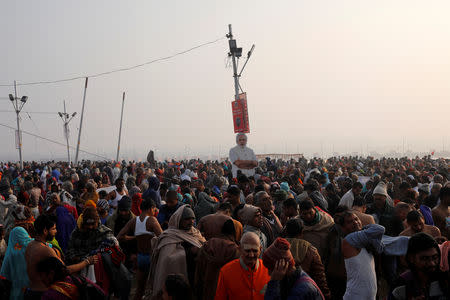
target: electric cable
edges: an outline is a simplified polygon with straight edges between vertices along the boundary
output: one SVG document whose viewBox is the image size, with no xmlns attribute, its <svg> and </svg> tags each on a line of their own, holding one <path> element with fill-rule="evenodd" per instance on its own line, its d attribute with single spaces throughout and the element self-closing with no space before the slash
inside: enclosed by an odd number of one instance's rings
<svg viewBox="0 0 450 300">
<path fill-rule="evenodd" d="M 42 139 L 52 143 L 66 147 L 67 147 L 67 145 L 63 143 L 47 138 L 22 130 L 20 130 L 24 133 L 28 135 Z M 100 155 L 90 152 L 89 152 L 85 150 L 79 149 L 80 152 L 83 152 L 93 156 L 99 157 L 108 160 L 113 160 L 109 158 L 101 155 Z M 1 126 L 8 128 L 12 130 L 17 130 L 16 128 L 5 124 L 0 123 L 0 127 Z M 69 148 L 76 149 L 75 147 L 69 146 Z"/>
<path fill-rule="evenodd" d="M 39 114 L 51 114 L 56 116 L 59 113 L 57 112 L 36 112 L 28 111 L 24 111 L 24 113 Z M 0 110 L 0 112 L 15 113 L 15 111 L 5 110 Z"/>
<path fill-rule="evenodd" d="M 87 78 L 95 78 L 115 73 L 120 72 L 127 71 L 142 67 L 146 65 L 152 64 L 158 62 L 168 60 L 177 56 L 179 56 L 208 45 L 213 44 L 226 38 L 227 37 L 222 37 L 212 41 L 206 42 L 193 47 L 188 49 L 168 56 L 155 59 L 139 64 L 133 66 L 115 69 L 110 71 L 98 73 L 96 74 L 79 76 L 68 78 L 56 80 L 43 81 L 29 82 L 21 83 L 17 83 L 17 86 L 28 86 L 33 85 L 52 84 L 71 81 Z M 14 84 L 0 84 L 0 87 L 9 87 L 14 86 Z"/>
</svg>

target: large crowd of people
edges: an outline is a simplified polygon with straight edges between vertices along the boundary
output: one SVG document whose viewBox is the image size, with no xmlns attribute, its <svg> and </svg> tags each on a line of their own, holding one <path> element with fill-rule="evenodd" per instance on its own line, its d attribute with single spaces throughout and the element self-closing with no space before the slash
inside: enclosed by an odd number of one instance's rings
<svg viewBox="0 0 450 300">
<path fill-rule="evenodd" d="M 160 162 L 132 162 L 84 161 L 79 166 L 72 166 L 66 162 L 25 162 L 22 170 L 18 163 L 0 163 L 0 299 L 218 299 L 347 299 L 449 299 L 450 199 L 449 160 L 429 157 L 403 158 L 342 157 L 281 160 L 267 158 L 259 162 L 247 143 L 247 136 L 239 133 L 226 161 L 202 161 L 198 159 Z"/>
</svg>

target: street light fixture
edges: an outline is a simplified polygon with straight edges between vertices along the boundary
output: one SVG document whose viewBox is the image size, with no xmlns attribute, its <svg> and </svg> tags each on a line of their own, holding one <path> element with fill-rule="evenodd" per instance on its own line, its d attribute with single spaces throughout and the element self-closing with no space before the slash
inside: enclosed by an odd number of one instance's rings
<svg viewBox="0 0 450 300">
<path fill-rule="evenodd" d="M 61 118 L 64 124 L 64 132 L 66 139 L 67 151 L 68 159 L 68 163 L 70 166 L 70 159 L 69 140 L 69 126 L 68 128 L 69 123 L 77 113 L 75 112 L 71 114 L 73 115 L 69 115 L 66 111 L 65 100 L 64 102 L 64 112 L 58 112 L 58 114 Z"/>
<path fill-rule="evenodd" d="M 17 92 L 16 81 L 14 81 L 14 89 L 15 95 L 9 94 L 9 98 L 11 101 L 13 105 L 14 109 L 16 113 L 17 127 L 18 137 L 20 165 L 20 170 L 23 170 L 22 146 L 22 135 L 21 135 L 19 115 L 28 98 L 27 96 L 22 96 L 21 98 L 17 97 Z M 20 107 L 18 101 L 20 100 L 21 104 L 20 105 Z"/>
</svg>

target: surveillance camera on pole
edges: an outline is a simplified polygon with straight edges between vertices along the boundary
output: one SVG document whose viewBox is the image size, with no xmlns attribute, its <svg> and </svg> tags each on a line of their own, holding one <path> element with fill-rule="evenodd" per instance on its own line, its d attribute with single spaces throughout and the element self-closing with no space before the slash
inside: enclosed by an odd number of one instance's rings
<svg viewBox="0 0 450 300">
<path fill-rule="evenodd" d="M 237 42 L 233 37 L 232 30 L 232 26 L 233 25 L 229 24 L 229 32 L 226 36 L 229 40 L 229 46 L 230 50 L 228 54 L 228 56 L 232 57 L 233 69 L 233 73 L 235 88 L 235 99 L 238 100 L 239 98 L 239 87 L 240 89 L 239 78 L 240 78 L 245 67 L 255 48 L 255 46 L 253 43 L 251 50 L 248 52 L 246 60 L 239 74 L 237 72 L 237 61 L 242 55 L 242 48 L 238 47 L 237 46 Z"/>
</svg>

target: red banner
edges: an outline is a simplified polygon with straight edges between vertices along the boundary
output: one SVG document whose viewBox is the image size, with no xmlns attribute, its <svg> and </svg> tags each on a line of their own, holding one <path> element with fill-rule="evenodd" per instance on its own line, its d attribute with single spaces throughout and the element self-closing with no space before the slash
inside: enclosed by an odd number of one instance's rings
<svg viewBox="0 0 450 300">
<path fill-rule="evenodd" d="M 232 102 L 232 109 L 234 128 L 234 132 L 237 133 L 248 133 L 250 132 L 249 128 L 248 111 L 247 104 L 246 93 L 243 93 L 239 95 L 239 99 Z"/>
</svg>

